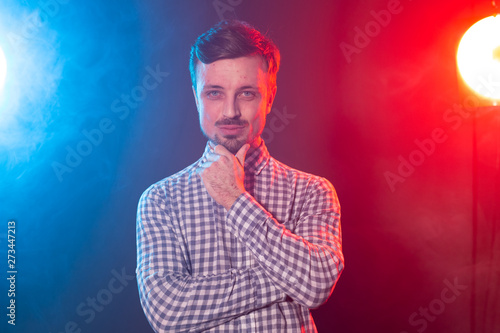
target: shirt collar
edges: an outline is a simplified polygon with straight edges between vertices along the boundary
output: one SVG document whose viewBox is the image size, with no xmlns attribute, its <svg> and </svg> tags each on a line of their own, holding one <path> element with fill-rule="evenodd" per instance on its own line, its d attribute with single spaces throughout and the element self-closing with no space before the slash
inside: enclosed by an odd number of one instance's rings
<svg viewBox="0 0 500 333">
<path fill-rule="evenodd" d="M 261 140 L 261 144 L 256 148 L 250 148 L 247 152 L 245 160 L 245 172 L 248 173 L 248 172 L 253 173 L 257 175 L 260 174 L 269 161 L 270 155 L 265 144 L 263 140 Z M 200 163 L 206 162 L 208 153 L 213 152 L 215 146 L 212 142 L 208 141 L 203 155 Z"/>
</svg>

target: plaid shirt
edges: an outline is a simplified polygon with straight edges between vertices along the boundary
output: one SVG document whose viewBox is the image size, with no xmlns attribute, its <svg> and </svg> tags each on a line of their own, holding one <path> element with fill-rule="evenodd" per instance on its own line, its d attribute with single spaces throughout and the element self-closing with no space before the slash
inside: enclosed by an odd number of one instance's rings
<svg viewBox="0 0 500 333">
<path fill-rule="evenodd" d="M 196 170 L 205 160 L 211 147 L 208 143 L 203 157 L 197 162 L 174 175 L 154 184 L 145 191 L 139 202 L 137 222 L 137 277 L 141 303 L 149 323 L 158 332 L 317 332 L 309 309 L 319 306 L 328 299 L 342 271 L 344 259 L 341 251 L 340 206 L 333 186 L 325 179 L 295 170 L 271 158 L 264 144 L 248 152 L 245 162 L 245 193 L 240 196 L 228 212 L 209 196 Z"/>
</svg>

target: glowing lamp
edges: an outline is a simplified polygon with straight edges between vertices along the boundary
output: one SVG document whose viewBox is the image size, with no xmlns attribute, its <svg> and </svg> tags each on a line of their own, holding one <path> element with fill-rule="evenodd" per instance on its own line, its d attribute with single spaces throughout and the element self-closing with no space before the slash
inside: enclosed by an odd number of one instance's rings
<svg viewBox="0 0 500 333">
<path fill-rule="evenodd" d="M 469 88 L 479 96 L 491 102 L 491 104 L 496 105 L 500 102 L 500 15 L 495 15 L 480 20 L 469 28 L 460 41 L 457 53 L 457 64 L 459 72 L 465 83 Z"/>
<path fill-rule="evenodd" d="M 1 48 L 0 49 L 0 94 L 2 92 L 6 76 L 7 70 L 7 65 L 5 56 Z"/>
</svg>

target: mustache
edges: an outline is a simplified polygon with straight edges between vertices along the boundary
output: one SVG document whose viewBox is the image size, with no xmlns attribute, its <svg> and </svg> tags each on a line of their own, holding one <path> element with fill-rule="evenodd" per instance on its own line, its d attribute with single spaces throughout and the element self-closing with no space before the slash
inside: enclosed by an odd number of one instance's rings
<svg viewBox="0 0 500 333">
<path fill-rule="evenodd" d="M 248 122 L 244 120 L 240 119 L 228 118 L 223 118 L 223 119 L 216 121 L 215 124 L 216 126 L 231 125 L 244 126 L 248 124 Z"/>
</svg>

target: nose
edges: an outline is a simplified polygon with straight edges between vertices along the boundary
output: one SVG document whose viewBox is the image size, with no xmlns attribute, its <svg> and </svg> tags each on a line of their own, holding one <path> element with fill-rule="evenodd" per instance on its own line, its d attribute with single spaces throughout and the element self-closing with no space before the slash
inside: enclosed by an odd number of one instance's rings
<svg viewBox="0 0 500 333">
<path fill-rule="evenodd" d="M 236 98 L 232 98 L 234 99 L 228 99 L 225 104 L 224 102 L 223 116 L 227 118 L 239 118 L 241 115 L 238 103 L 237 102 Z"/>
</svg>

